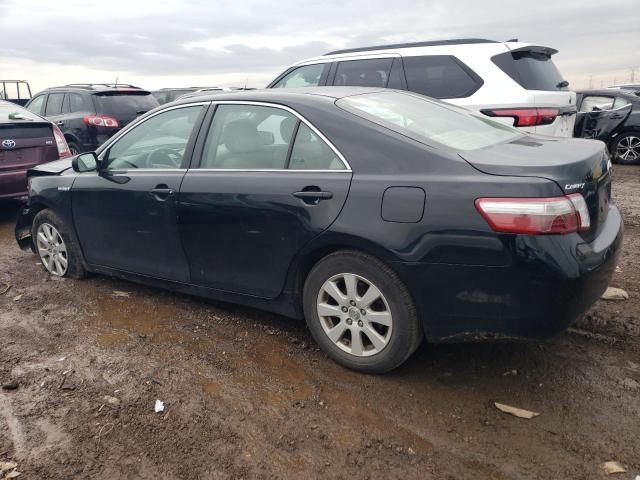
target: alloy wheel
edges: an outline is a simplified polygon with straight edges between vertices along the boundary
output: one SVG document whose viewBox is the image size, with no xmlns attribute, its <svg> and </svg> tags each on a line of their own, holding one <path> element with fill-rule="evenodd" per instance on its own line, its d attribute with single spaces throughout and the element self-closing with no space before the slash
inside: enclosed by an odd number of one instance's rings
<svg viewBox="0 0 640 480">
<path fill-rule="evenodd" d="M 620 159 L 626 161 L 637 161 L 640 157 L 640 138 L 633 136 L 626 136 L 619 141 L 616 147 L 616 156 Z"/>
<path fill-rule="evenodd" d="M 63 239 L 58 230 L 52 225 L 48 223 L 43 223 L 38 227 L 36 235 L 36 243 L 38 252 L 42 262 L 47 270 L 52 274 L 58 276 L 65 276 L 68 266 L 68 258 L 67 249 Z"/>
<path fill-rule="evenodd" d="M 381 352 L 388 344 L 392 335 L 393 318 L 387 301 L 382 293 L 372 282 L 361 276 L 349 273 L 342 273 L 329 278 L 321 287 L 317 300 L 317 312 L 322 328 L 329 339 L 342 350 L 352 355 L 360 357 L 372 356 Z"/>
</svg>

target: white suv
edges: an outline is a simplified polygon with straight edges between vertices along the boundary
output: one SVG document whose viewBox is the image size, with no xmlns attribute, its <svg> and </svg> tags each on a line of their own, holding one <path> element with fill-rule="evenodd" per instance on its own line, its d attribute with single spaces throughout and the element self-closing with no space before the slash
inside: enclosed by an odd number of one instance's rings
<svg viewBox="0 0 640 480">
<path fill-rule="evenodd" d="M 551 58 L 558 51 L 551 48 L 515 41 L 501 42 L 479 39 L 463 39 L 379 46 L 336 51 L 296 63 L 271 82 L 267 88 L 316 86 L 320 85 L 381 87 L 407 90 L 433 97 L 486 114 L 504 123 L 540 134 L 568 137 L 572 136 L 576 115 L 576 94 L 567 90 L 568 82 L 563 79 Z"/>
</svg>

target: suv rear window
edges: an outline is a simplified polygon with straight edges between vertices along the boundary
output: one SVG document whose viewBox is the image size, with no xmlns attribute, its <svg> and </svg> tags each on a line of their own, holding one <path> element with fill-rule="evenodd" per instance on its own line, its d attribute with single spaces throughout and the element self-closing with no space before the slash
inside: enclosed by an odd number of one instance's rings
<svg viewBox="0 0 640 480">
<path fill-rule="evenodd" d="M 563 90 L 567 90 L 567 85 L 560 86 L 564 80 L 551 58 L 551 56 L 543 53 L 526 50 L 499 54 L 491 58 L 493 63 L 497 65 L 502 71 L 508 75 L 521 86 L 527 90 L 554 91 Z"/>
<path fill-rule="evenodd" d="M 94 95 L 97 101 L 97 113 L 109 115 L 116 117 L 128 117 L 140 115 L 158 106 L 157 100 L 148 92 L 107 92 Z"/>
<path fill-rule="evenodd" d="M 405 69 L 408 90 L 428 96 L 440 99 L 455 98 L 462 98 L 470 96 L 482 86 L 483 82 L 477 75 L 453 56 L 443 55 L 432 55 L 430 56 L 409 56 L 403 58 Z"/>
<path fill-rule="evenodd" d="M 515 128 L 498 123 L 486 117 L 471 112 L 465 109 L 434 100 L 408 92 L 387 91 L 350 96 L 337 100 L 336 105 L 343 109 L 368 120 L 427 145 L 446 147 L 456 150 L 475 150 L 511 140 L 523 135 Z"/>
</svg>

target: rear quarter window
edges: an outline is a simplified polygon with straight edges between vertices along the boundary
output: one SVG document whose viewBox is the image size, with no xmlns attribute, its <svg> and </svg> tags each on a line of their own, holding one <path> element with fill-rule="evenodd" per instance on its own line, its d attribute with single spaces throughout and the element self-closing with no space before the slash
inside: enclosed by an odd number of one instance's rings
<svg viewBox="0 0 640 480">
<path fill-rule="evenodd" d="M 530 51 L 516 51 L 499 54 L 491 58 L 494 64 L 526 90 L 554 91 L 567 90 L 567 86 L 559 86 L 563 80 L 562 76 L 549 55 Z"/>
<path fill-rule="evenodd" d="M 428 96 L 440 99 L 465 98 L 476 92 L 483 84 L 482 79 L 463 63 L 454 57 L 446 55 L 433 55 L 429 56 L 412 56 L 403 58 L 404 63 L 408 90 Z"/>
</svg>

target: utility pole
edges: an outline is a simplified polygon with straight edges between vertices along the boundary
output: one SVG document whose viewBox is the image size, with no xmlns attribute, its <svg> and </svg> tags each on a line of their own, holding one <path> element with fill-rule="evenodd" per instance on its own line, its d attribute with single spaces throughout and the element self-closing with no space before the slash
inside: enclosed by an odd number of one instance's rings
<svg viewBox="0 0 640 480">
<path fill-rule="evenodd" d="M 635 68 L 631 68 L 630 81 L 630 83 L 634 83 L 635 81 Z"/>
</svg>

